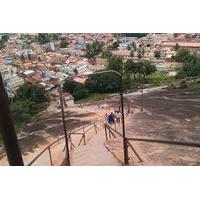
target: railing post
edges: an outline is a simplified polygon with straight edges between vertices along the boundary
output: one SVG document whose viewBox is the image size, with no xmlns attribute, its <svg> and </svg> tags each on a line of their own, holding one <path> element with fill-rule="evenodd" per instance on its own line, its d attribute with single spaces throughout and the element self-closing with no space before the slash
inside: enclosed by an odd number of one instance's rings
<svg viewBox="0 0 200 200">
<path fill-rule="evenodd" d="M 105 123 L 104 129 L 105 127 L 105 132 L 106 140 L 108 140 L 107 132 L 107 128 Z"/>
<path fill-rule="evenodd" d="M 111 139 L 111 130 L 109 128 L 109 139 Z"/>
<path fill-rule="evenodd" d="M 97 127 L 95 122 L 94 121 L 94 126 L 96 134 L 97 134 Z"/>
<path fill-rule="evenodd" d="M 53 166 L 53 163 L 51 153 L 50 147 L 48 147 L 48 149 L 50 161 L 51 166 Z"/>
<path fill-rule="evenodd" d="M 84 121 L 83 123 L 83 134 L 85 130 L 84 127 Z"/>
<path fill-rule="evenodd" d="M 83 134 L 84 145 L 86 145 L 85 134 Z"/>
<path fill-rule="evenodd" d="M 70 141 L 70 147 L 71 151 L 73 148 L 72 144 L 72 140 L 71 133 L 69 133 Z"/>
<path fill-rule="evenodd" d="M 9 106 L 8 97 L 4 87 L 3 78 L 2 80 L 1 72 L 0 74 L 0 133 L 2 137 L 2 139 L 6 152 L 9 164 L 9 165 L 14 166 L 22 166 L 24 165 L 23 160 L 19 146 L 15 130 L 11 114 Z"/>
<path fill-rule="evenodd" d="M 129 161 L 128 148 L 128 141 L 126 137 L 125 139 L 125 156 L 126 154 L 125 161 L 125 165 L 129 165 Z"/>
</svg>

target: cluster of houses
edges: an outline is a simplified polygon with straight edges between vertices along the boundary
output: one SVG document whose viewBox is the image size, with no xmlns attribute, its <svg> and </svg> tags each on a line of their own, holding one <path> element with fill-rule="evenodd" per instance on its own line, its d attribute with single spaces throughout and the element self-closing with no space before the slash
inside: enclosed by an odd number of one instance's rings
<svg viewBox="0 0 200 200">
<path fill-rule="evenodd" d="M 42 87 L 47 91 L 51 91 L 54 87 L 55 89 L 59 83 L 74 75 L 88 75 L 99 69 L 104 69 L 107 64 L 106 59 L 98 58 L 94 58 L 88 59 L 84 56 L 86 52 L 86 46 L 94 41 L 98 41 L 103 43 L 105 48 L 111 45 L 115 40 L 119 41 L 119 45 L 118 49 L 111 52 L 115 55 L 121 56 L 125 58 L 138 59 L 138 49 L 143 48 L 144 50 L 144 59 L 151 60 L 157 59 L 167 61 L 171 59 L 176 53 L 175 49 L 177 45 L 181 47 L 185 47 L 190 48 L 200 53 L 200 34 L 194 34 L 169 34 L 165 33 L 155 34 L 150 33 L 141 38 L 133 37 L 125 37 L 119 34 L 87 33 L 88 34 L 78 33 L 64 33 L 60 36 L 67 39 L 68 44 L 66 48 L 61 48 L 59 41 L 52 41 L 45 44 L 40 44 L 34 39 L 37 34 L 9 34 L 9 39 L 6 43 L 5 47 L 0 49 L 0 69 L 5 85 L 5 87 L 8 93 L 15 93 L 16 89 L 25 83 L 29 83 L 34 85 L 38 85 Z M 157 51 L 161 52 L 159 58 L 155 58 L 155 52 Z M 82 81 L 80 77 L 76 80 Z M 134 42 L 135 48 L 132 47 Z M 3 36 L 0 33 L 0 38 Z"/>
<path fill-rule="evenodd" d="M 115 50 L 112 51 L 113 54 L 127 58 L 134 59 L 138 59 L 138 51 L 141 47 L 144 51 L 144 59 L 154 61 L 152 60 L 160 59 L 158 60 L 165 61 L 170 61 L 172 57 L 176 54 L 176 46 L 189 48 L 195 51 L 200 52 L 200 34 L 177 34 L 176 38 L 175 35 L 171 33 L 165 33 L 155 34 L 149 33 L 144 37 L 140 38 L 132 37 L 118 37 L 117 39 L 119 42 L 119 47 Z M 132 43 L 136 43 L 135 44 L 137 50 L 132 51 L 133 55 L 131 55 L 131 49 L 129 48 Z M 157 51 L 161 52 L 159 58 L 155 57 L 155 53 Z"/>
<path fill-rule="evenodd" d="M 68 45 L 66 48 L 62 48 L 58 47 L 58 42 L 50 42 L 42 45 L 37 42 L 31 42 L 22 34 L 9 34 L 9 39 L 6 43 L 6 46 L 0 50 L 0 71 L 2 75 L 6 89 L 9 94 L 13 94 L 17 89 L 25 83 L 29 83 L 34 85 L 38 85 L 44 88 L 47 92 L 57 87 L 59 83 L 74 75 L 87 75 L 98 69 L 100 69 L 105 66 L 99 62 L 91 62 L 93 61 L 84 57 L 87 43 L 92 43 L 95 39 L 105 43 L 110 42 L 112 38 L 112 34 L 67 34 L 62 34 L 62 36 L 67 38 Z M 28 37 L 34 38 L 36 34 L 28 34 Z"/>
</svg>

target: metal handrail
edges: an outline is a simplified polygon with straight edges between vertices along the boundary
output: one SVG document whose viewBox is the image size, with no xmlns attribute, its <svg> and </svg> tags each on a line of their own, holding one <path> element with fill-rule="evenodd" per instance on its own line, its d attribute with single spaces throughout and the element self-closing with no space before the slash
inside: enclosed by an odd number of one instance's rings
<svg viewBox="0 0 200 200">
<path fill-rule="evenodd" d="M 137 157 L 140 162 L 142 162 L 142 160 L 138 154 L 135 150 L 130 142 L 131 141 L 145 142 L 156 143 L 166 144 L 175 145 L 186 146 L 191 147 L 200 148 L 200 143 L 191 142 L 183 141 L 166 140 L 160 139 L 143 138 L 126 137 L 126 142 L 127 142 L 129 146 Z M 109 130 L 118 134 L 119 136 L 123 137 L 123 135 L 119 132 L 117 131 L 107 124 L 105 124 L 105 127 L 109 129 Z"/>
<path fill-rule="evenodd" d="M 31 166 L 42 154 L 48 150 L 49 152 L 50 160 L 52 163 L 51 155 L 51 151 L 48 149 L 52 148 L 50 147 L 57 143 L 61 140 L 65 138 L 65 136 L 62 136 L 62 137 L 53 142 L 43 149 L 31 162 L 29 162 L 28 166 Z M 74 133 L 83 129 L 83 127 L 80 127 L 74 130 L 72 131 L 74 132 L 69 133 L 68 138 L 71 137 L 69 136 L 77 133 Z M 95 122 L 90 122 L 84 125 L 87 127 L 93 125 L 94 123 Z M 102 118 L 98 120 L 97 119 L 97 123 L 95 123 L 96 125 L 102 122 L 103 120 L 103 118 Z M 89 129 L 82 133 L 83 134 L 84 134 L 90 130 L 92 128 L 89 128 Z"/>
<path fill-rule="evenodd" d="M 133 152 L 136 156 L 140 162 L 143 162 L 142 158 L 141 158 L 134 148 L 132 144 L 130 143 L 128 138 L 126 136 L 125 140 Z M 105 127 L 109 129 L 109 130 L 114 132 L 118 134 L 119 136 L 123 137 L 123 135 L 121 133 L 114 129 L 110 126 L 107 124 L 105 124 Z"/>
</svg>

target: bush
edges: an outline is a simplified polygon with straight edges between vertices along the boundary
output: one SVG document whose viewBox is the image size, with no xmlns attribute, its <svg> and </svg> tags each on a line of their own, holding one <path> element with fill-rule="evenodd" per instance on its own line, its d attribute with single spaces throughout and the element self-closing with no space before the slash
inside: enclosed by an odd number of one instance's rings
<svg viewBox="0 0 200 200">
<path fill-rule="evenodd" d="M 75 89 L 73 93 L 74 98 L 77 100 L 85 98 L 89 96 L 89 91 L 84 87 L 79 87 L 75 88 Z"/>
<path fill-rule="evenodd" d="M 84 84 L 79 83 L 72 80 L 66 80 L 64 84 L 63 85 L 63 90 L 70 93 L 71 94 L 72 94 L 75 99 L 76 100 L 77 100 L 88 97 L 89 96 L 89 92 L 87 88 L 86 88 Z"/>
<path fill-rule="evenodd" d="M 48 98 L 45 94 L 45 92 L 43 88 L 37 86 L 26 84 L 24 85 L 18 89 L 17 88 L 16 95 L 16 100 L 30 100 L 30 101 L 38 103 L 42 103 L 47 102 Z"/>
<path fill-rule="evenodd" d="M 116 74 L 112 72 L 108 72 L 100 74 L 95 74 L 89 75 L 88 80 L 87 78 L 85 85 L 86 83 L 86 88 L 91 92 L 108 93 L 114 92 L 118 92 L 120 90 L 121 82 L 120 84 L 120 79 L 119 75 Z"/>
<path fill-rule="evenodd" d="M 154 73 L 148 76 L 147 79 L 148 83 L 151 84 L 157 85 L 164 84 L 170 85 L 174 80 L 175 78 L 172 76 L 167 76 L 169 75 L 165 72 L 157 72 L 155 73 Z"/>
</svg>

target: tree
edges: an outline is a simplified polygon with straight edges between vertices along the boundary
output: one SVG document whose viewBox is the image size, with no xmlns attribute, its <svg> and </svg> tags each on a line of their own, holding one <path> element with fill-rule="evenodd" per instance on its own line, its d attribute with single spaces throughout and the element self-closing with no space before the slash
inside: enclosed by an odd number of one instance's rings
<svg viewBox="0 0 200 200">
<path fill-rule="evenodd" d="M 158 50 L 157 49 L 154 53 L 154 55 L 158 60 L 161 56 L 161 52 Z"/>
<path fill-rule="evenodd" d="M 5 46 L 5 41 L 1 39 L 0 42 L 0 49 L 4 48 Z"/>
<path fill-rule="evenodd" d="M 89 92 L 87 88 L 86 88 L 84 84 L 71 80 L 66 80 L 63 85 L 63 90 L 67 92 L 68 92 L 74 96 L 75 100 L 81 99 L 89 96 Z"/>
<path fill-rule="evenodd" d="M 50 42 L 50 38 L 48 33 L 39 33 L 37 39 L 40 44 L 44 44 Z"/>
<path fill-rule="evenodd" d="M 28 53 L 28 59 L 31 61 L 32 56 L 30 55 L 32 54 Z"/>
<path fill-rule="evenodd" d="M 149 62 L 144 62 L 143 67 L 144 65 L 144 70 L 143 68 L 142 72 L 144 76 L 145 77 L 155 72 L 156 70 L 156 66 L 153 64 Z"/>
<path fill-rule="evenodd" d="M 136 79 L 136 75 L 138 72 L 138 70 L 139 64 L 134 62 L 131 60 L 127 60 L 124 66 L 125 71 L 127 74 L 132 73 L 133 73 L 134 77 L 134 79 Z"/>
<path fill-rule="evenodd" d="M 134 57 L 134 52 L 135 51 L 131 50 L 130 55 L 130 57 Z"/>
<path fill-rule="evenodd" d="M 121 57 L 116 56 L 112 56 L 108 58 L 108 69 L 116 70 L 117 71 L 122 72 L 123 66 L 123 62 Z"/>
<path fill-rule="evenodd" d="M 144 49 L 143 48 L 139 48 L 137 55 L 139 59 L 140 59 L 144 57 Z"/>
<path fill-rule="evenodd" d="M 114 41 L 112 44 L 112 49 L 117 49 L 119 46 L 119 42 L 118 41 Z"/>
<path fill-rule="evenodd" d="M 87 79 L 85 84 L 87 89 L 91 92 L 107 93 L 114 92 L 118 92 L 120 89 L 121 85 L 120 80 L 120 76 L 112 72 L 105 72 L 107 73 L 96 74 L 92 74 L 88 76 L 88 79 Z"/>
<path fill-rule="evenodd" d="M 78 74 L 78 70 L 76 69 L 77 68 L 73 69 L 74 74 L 77 75 Z"/>
<path fill-rule="evenodd" d="M 135 42 L 133 41 L 131 45 L 134 51 L 138 50 L 137 49 L 137 46 Z"/>
<path fill-rule="evenodd" d="M 138 37 L 139 38 L 144 37 L 148 34 L 146 33 L 124 33 L 123 35 L 127 37 Z"/>
<path fill-rule="evenodd" d="M 179 48 L 176 53 L 175 58 L 175 60 L 176 62 L 180 62 L 185 63 L 183 62 L 197 61 L 198 59 L 198 58 L 197 54 L 194 53 L 189 50 L 190 49 L 184 48 Z"/>
<path fill-rule="evenodd" d="M 82 99 L 88 97 L 89 96 L 89 92 L 88 89 L 83 86 L 79 86 L 81 87 L 76 87 L 74 91 L 73 90 L 73 95 L 76 100 Z"/>
<path fill-rule="evenodd" d="M 175 50 L 176 51 L 181 47 L 177 44 L 179 43 L 176 43 Z"/>
<path fill-rule="evenodd" d="M 25 62 L 25 58 L 23 54 L 21 54 L 20 59 L 23 63 Z"/>
<path fill-rule="evenodd" d="M 30 85 L 31 84 L 26 84 L 22 86 L 18 89 L 17 88 L 16 95 L 16 100 L 29 100 L 36 103 L 43 103 L 48 101 L 48 97 L 45 94 L 44 89 L 38 86 Z"/>
<path fill-rule="evenodd" d="M 60 48 L 66 48 L 68 46 L 68 42 L 67 42 L 66 38 L 62 38 L 60 42 Z"/>
<path fill-rule="evenodd" d="M 91 44 L 87 44 L 86 47 L 86 57 L 88 58 L 92 58 L 98 55 L 102 52 L 103 43 L 97 42 L 99 41 L 95 41 Z"/>
<path fill-rule="evenodd" d="M 112 53 L 108 50 L 106 50 L 102 52 L 101 57 L 104 58 L 108 58 L 112 56 Z"/>
<path fill-rule="evenodd" d="M 2 35 L 1 40 L 4 40 L 6 43 L 8 41 L 9 37 L 7 33 L 6 33 Z"/>
</svg>

